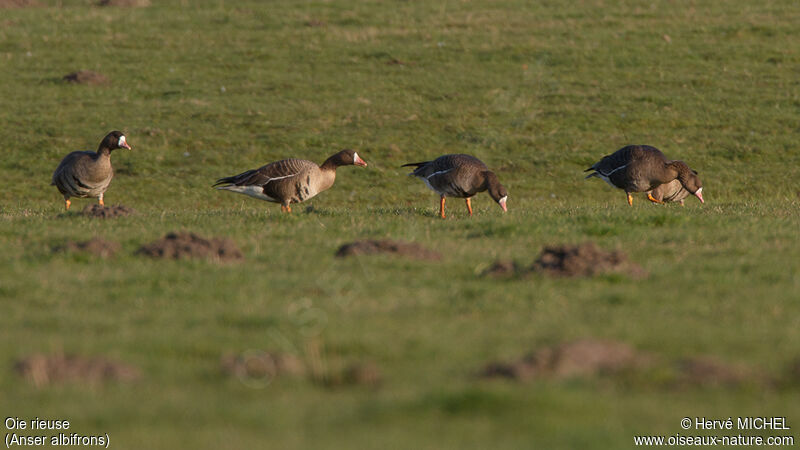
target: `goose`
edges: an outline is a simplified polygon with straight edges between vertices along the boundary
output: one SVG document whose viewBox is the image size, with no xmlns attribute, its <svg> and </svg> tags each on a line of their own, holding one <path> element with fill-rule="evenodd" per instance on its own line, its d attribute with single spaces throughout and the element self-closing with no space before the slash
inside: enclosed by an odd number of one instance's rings
<svg viewBox="0 0 800 450">
<path fill-rule="evenodd" d="M 336 175 L 336 169 L 341 166 L 350 165 L 366 167 L 367 163 L 359 157 L 356 151 L 349 149 L 344 149 L 328 158 L 323 164 L 319 165 L 311 161 L 302 159 L 285 159 L 267 164 L 257 169 L 250 170 L 233 176 L 218 179 L 212 187 L 250 196 L 257 199 L 281 204 L 281 211 L 291 213 L 291 208 L 290 204 L 303 202 L 330 188 L 334 183 Z"/>
<path fill-rule="evenodd" d="M 97 198 L 100 205 L 104 206 L 104 195 L 114 175 L 110 158 L 111 152 L 116 149 L 123 148 L 131 150 L 124 134 L 120 131 L 111 131 L 101 141 L 96 152 L 86 151 L 74 151 L 63 158 L 53 174 L 51 185 L 55 185 L 59 191 L 64 197 L 66 210 L 69 210 L 71 204 L 70 197 L 84 198 L 88 197 Z"/>
<path fill-rule="evenodd" d="M 498 177 L 484 163 L 474 156 L 463 154 L 447 154 L 430 161 L 404 164 L 400 167 L 416 167 L 410 175 L 422 179 L 429 188 L 440 195 L 440 217 L 445 219 L 445 197 L 465 198 L 466 206 L 472 217 L 471 197 L 480 192 L 487 191 L 492 199 L 496 201 L 505 213 L 507 209 L 506 203 L 508 196 L 506 188 L 500 184 Z"/>
<path fill-rule="evenodd" d="M 690 169 L 688 165 L 682 161 L 668 160 L 661 151 L 654 147 L 646 145 L 628 145 L 611 154 L 606 156 L 585 171 L 595 171 L 584 178 L 588 179 L 594 177 L 600 178 L 614 187 L 622 189 L 626 192 L 628 204 L 632 206 L 633 202 L 632 192 L 646 192 L 654 190 L 658 186 L 677 180 L 683 188 L 697 197 L 703 203 L 702 184 L 696 173 Z M 649 199 L 657 203 L 662 201 L 655 199 L 652 195 L 648 195 Z"/>
</svg>

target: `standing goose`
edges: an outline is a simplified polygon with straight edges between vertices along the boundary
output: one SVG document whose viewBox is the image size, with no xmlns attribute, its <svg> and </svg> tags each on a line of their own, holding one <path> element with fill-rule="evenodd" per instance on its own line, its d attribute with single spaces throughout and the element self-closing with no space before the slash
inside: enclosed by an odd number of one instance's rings
<svg viewBox="0 0 800 450">
<path fill-rule="evenodd" d="M 131 149 L 123 133 L 119 131 L 112 131 L 103 138 L 96 152 L 84 151 L 75 151 L 64 157 L 53 174 L 51 185 L 55 185 L 64 197 L 66 210 L 69 210 L 71 204 L 70 197 L 77 197 L 82 198 L 91 197 L 98 198 L 99 205 L 104 205 L 104 193 L 107 189 L 113 177 L 113 170 L 111 165 L 110 156 L 112 151 L 119 148 Z"/>
<path fill-rule="evenodd" d="M 507 208 L 506 203 L 508 195 L 507 190 L 500 183 L 495 173 L 489 170 L 483 162 L 473 156 L 464 154 L 451 154 L 441 156 L 431 161 L 405 164 L 400 167 L 416 167 L 410 175 L 415 176 L 423 180 L 429 188 L 440 195 L 440 217 L 445 219 L 445 200 L 446 196 L 465 198 L 468 211 L 472 216 L 471 197 L 480 192 L 488 190 L 490 197 L 496 201 L 505 212 Z"/>
<path fill-rule="evenodd" d="M 702 189 L 702 184 L 696 173 L 691 170 L 684 161 L 668 160 L 661 151 L 651 146 L 643 145 L 630 145 L 622 148 L 610 155 L 606 156 L 585 171 L 595 171 L 585 178 L 599 177 L 614 187 L 625 190 L 627 196 L 628 204 L 632 206 L 633 201 L 632 192 L 645 192 L 650 191 L 661 185 L 677 180 L 683 188 L 697 197 L 703 204 Z M 659 203 L 652 195 L 648 195 L 649 200 Z"/>
<path fill-rule="evenodd" d="M 345 149 L 329 157 L 321 166 L 311 161 L 300 159 L 287 159 L 273 162 L 256 169 L 250 170 L 234 176 L 221 178 L 213 185 L 216 189 L 226 190 L 250 196 L 262 200 L 281 204 L 281 212 L 291 212 L 290 204 L 303 202 L 330 188 L 334 184 L 337 167 L 348 165 L 367 166 L 366 162 L 360 158 L 354 150 Z"/>
</svg>

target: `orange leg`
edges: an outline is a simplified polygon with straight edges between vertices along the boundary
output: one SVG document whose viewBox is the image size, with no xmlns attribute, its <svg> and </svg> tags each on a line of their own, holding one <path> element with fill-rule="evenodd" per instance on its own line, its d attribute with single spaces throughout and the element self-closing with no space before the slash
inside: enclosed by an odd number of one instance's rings
<svg viewBox="0 0 800 450">
<path fill-rule="evenodd" d="M 443 220 L 446 216 L 445 215 L 445 196 L 441 196 L 440 205 L 440 216 Z"/>
<path fill-rule="evenodd" d="M 649 191 L 647 195 L 648 197 L 648 198 L 651 202 L 659 204 L 663 204 L 665 202 L 655 199 Z"/>
<path fill-rule="evenodd" d="M 628 192 L 627 195 L 627 201 L 630 207 L 633 203 L 633 198 L 631 193 Z"/>
<path fill-rule="evenodd" d="M 101 194 L 98 199 L 98 203 L 102 206 L 104 206 L 104 204 L 103 195 Z"/>
<path fill-rule="evenodd" d="M 473 211 L 471 205 L 471 200 L 470 198 L 466 198 L 466 205 L 469 212 L 470 217 L 471 216 L 473 215 Z"/>
<path fill-rule="evenodd" d="M 287 213 L 291 213 L 291 207 L 288 205 L 281 205 L 281 211 Z"/>
<path fill-rule="evenodd" d="M 65 206 L 67 212 L 70 208 L 71 202 L 69 199 L 65 199 Z"/>
</svg>

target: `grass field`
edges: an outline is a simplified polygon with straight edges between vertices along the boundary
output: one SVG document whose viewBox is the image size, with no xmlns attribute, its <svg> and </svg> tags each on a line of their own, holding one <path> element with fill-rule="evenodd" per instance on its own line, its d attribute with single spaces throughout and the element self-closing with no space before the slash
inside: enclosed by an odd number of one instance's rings
<svg viewBox="0 0 800 450">
<path fill-rule="evenodd" d="M 539 347 L 585 338 L 618 340 L 670 360 L 703 354 L 779 377 L 800 354 L 800 4 L 793 1 L 668 2 L 362 1 L 155 0 L 144 8 L 95 7 L 84 1 L 40 0 L 41 7 L 0 10 L 0 360 L 0 415 L 68 419 L 79 434 L 108 434 L 115 448 L 628 448 L 636 434 L 693 434 L 678 426 L 682 417 L 786 416 L 793 433 L 800 425 L 800 390 L 791 384 L 672 388 L 651 371 L 621 379 L 602 377 L 522 382 L 478 379 L 474 375 L 487 361 L 516 359 Z M 583 180 L 583 168 L 629 143 L 651 144 L 699 171 L 707 204 L 653 206 L 640 194 L 628 208 L 624 193 L 596 180 Z M 278 206 L 209 188 L 213 181 L 288 156 L 319 161 L 345 147 L 357 149 L 370 167 L 339 169 L 336 186 L 284 216 Z M 116 174 L 105 201 L 137 209 L 137 216 L 93 221 L 77 213 L 93 200 L 75 200 L 69 214 L 49 178 L 60 160 L 70 150 L 91 149 L 112 129 L 124 130 L 133 149 L 112 154 Z M 540 275 L 507 281 L 478 275 L 498 257 L 530 264 L 544 245 L 586 242 L 624 252 L 651 274 L 645 279 L 622 275 L 560 280 Z M 510 192 L 507 215 L 484 193 L 472 200 L 477 215 L 468 218 L 462 201 L 450 200 L 448 220 L 437 219 L 438 197 L 399 165 L 453 152 L 472 153 L 493 168 Z M 270 383 L 250 383 L 221 373 L 220 357 L 257 350 L 279 351 L 314 360 L 323 373 L 352 362 L 372 362 L 382 373 L 381 386 L 326 386 L 308 377 L 278 377 Z M 108 357 L 140 368 L 142 377 L 134 383 L 32 385 L 13 371 L 14 361 L 33 353 L 59 353 Z M 242 263 L 153 260 L 133 254 L 139 246 L 178 229 L 233 239 L 246 256 Z M 390 238 L 417 242 L 444 255 L 442 261 L 419 261 L 388 256 L 333 257 L 339 245 L 360 238 Z M 118 256 L 105 260 L 51 250 L 67 240 L 85 240 L 96 235 L 123 244 Z M 59 78 L 78 69 L 96 70 L 111 78 L 106 86 L 69 85 Z"/>
</svg>

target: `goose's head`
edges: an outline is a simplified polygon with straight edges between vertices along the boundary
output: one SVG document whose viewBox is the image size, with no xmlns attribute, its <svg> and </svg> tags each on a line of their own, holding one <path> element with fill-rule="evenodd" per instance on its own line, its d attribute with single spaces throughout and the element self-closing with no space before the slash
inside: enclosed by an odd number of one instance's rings
<svg viewBox="0 0 800 450">
<path fill-rule="evenodd" d="M 107 149 L 110 151 L 121 148 L 131 150 L 130 146 L 127 142 L 126 136 L 120 131 L 112 131 L 105 136 L 100 145 L 100 149 Z"/>
<path fill-rule="evenodd" d="M 507 212 L 506 202 L 508 197 L 508 193 L 505 187 L 500 183 L 498 178 L 494 172 L 486 171 L 485 174 L 488 192 L 491 198 L 497 202 L 503 210 L 505 212 Z"/>
<path fill-rule="evenodd" d="M 350 165 L 354 165 L 364 167 L 368 166 L 364 160 L 360 158 L 356 151 L 351 149 L 344 149 L 339 152 L 332 157 L 337 166 Z"/>
<path fill-rule="evenodd" d="M 701 203 L 705 203 L 702 194 L 703 186 L 697 172 L 693 170 L 687 165 L 681 161 L 675 161 L 674 166 L 678 172 L 678 176 L 677 178 L 684 188 L 699 199 Z"/>
</svg>

